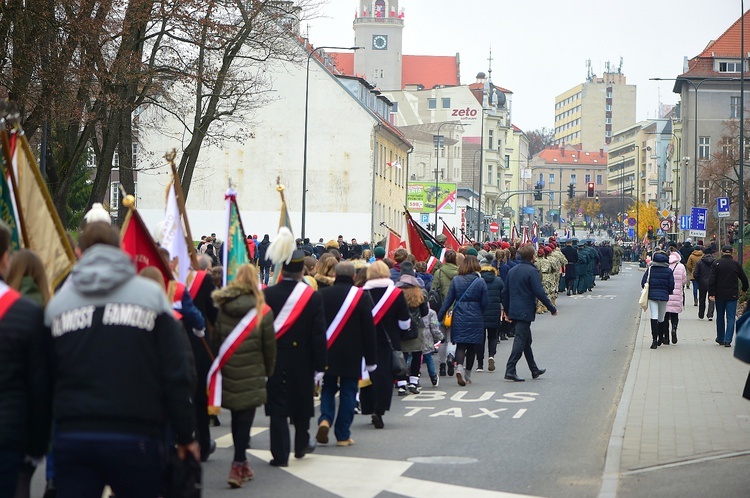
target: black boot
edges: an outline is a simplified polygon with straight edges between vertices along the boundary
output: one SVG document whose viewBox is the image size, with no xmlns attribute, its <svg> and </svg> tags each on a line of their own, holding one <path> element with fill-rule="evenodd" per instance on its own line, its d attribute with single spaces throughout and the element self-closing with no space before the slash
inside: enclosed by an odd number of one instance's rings
<svg viewBox="0 0 750 498">
<path fill-rule="evenodd" d="M 677 342 L 677 327 L 673 325 L 671 333 L 672 344 L 676 344 Z"/>
<path fill-rule="evenodd" d="M 653 341 L 650 349 L 657 349 L 657 346 L 661 343 L 658 341 L 659 337 L 659 325 L 658 320 L 652 319 L 651 318 L 650 322 L 652 337 Z"/>
<path fill-rule="evenodd" d="M 664 345 L 670 345 L 669 332 L 669 328 L 670 322 L 666 319 L 659 324 L 659 328 L 660 332 L 661 342 Z"/>
</svg>

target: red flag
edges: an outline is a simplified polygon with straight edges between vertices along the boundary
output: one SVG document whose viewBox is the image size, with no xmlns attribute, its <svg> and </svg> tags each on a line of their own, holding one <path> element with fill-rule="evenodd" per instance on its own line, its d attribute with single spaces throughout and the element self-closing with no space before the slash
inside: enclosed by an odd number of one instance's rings
<svg viewBox="0 0 750 498">
<path fill-rule="evenodd" d="M 408 240 L 408 251 L 415 256 L 418 261 L 427 261 L 432 254 L 421 237 L 418 231 L 414 226 L 414 222 L 408 211 L 405 212 L 407 226 Z"/>
<path fill-rule="evenodd" d="M 400 236 L 393 232 L 389 231 L 387 236 L 385 249 L 386 251 L 386 257 L 393 259 L 395 251 L 400 247 L 405 247 L 405 244 L 401 244 Z"/>
<path fill-rule="evenodd" d="M 154 241 L 141 218 L 136 209 L 130 209 L 127 214 L 121 230 L 121 248 L 132 257 L 136 265 L 137 272 L 148 266 L 154 266 L 161 272 L 167 286 L 173 277 L 169 267 L 159 252 Z"/>
<path fill-rule="evenodd" d="M 442 234 L 446 237 L 445 246 L 458 252 L 461 246 L 460 243 L 444 221 L 443 222 L 443 229 Z"/>
</svg>

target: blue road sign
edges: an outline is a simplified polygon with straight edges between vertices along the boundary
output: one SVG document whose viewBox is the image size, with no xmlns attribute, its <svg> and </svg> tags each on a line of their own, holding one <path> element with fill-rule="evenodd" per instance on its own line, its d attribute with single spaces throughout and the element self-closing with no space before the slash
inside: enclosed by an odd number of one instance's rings
<svg viewBox="0 0 750 498">
<path fill-rule="evenodd" d="M 629 238 L 633 238 L 635 233 L 635 229 L 633 228 L 628 228 L 628 236 Z"/>
<path fill-rule="evenodd" d="M 730 217 L 730 199 L 727 197 L 717 197 L 717 215 L 719 218 Z"/>
<path fill-rule="evenodd" d="M 681 215 L 680 218 L 680 230 L 690 230 L 691 228 L 690 221 L 691 223 L 691 216 L 689 215 Z"/>
<path fill-rule="evenodd" d="M 699 230 L 706 231 L 707 212 L 707 208 L 693 207 L 691 211 L 691 230 Z"/>
</svg>

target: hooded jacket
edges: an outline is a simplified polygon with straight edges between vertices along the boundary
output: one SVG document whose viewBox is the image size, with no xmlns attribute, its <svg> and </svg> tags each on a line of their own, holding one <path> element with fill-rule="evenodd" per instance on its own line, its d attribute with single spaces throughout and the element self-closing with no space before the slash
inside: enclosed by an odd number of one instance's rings
<svg viewBox="0 0 750 498">
<path fill-rule="evenodd" d="M 163 290 L 154 282 L 136 275 L 134 266 L 128 255 L 116 247 L 98 244 L 88 249 L 75 267 L 66 283 L 50 301 L 45 312 L 45 324 L 52 329 L 55 389 L 54 394 L 54 417 L 59 431 L 106 431 L 136 433 L 162 438 L 166 424 L 170 422 L 179 444 L 186 444 L 194 440 L 195 414 L 193 395 L 196 380 L 192 354 L 185 333 L 173 317 L 172 308 Z"/>
<path fill-rule="evenodd" d="M 692 275 L 693 279 L 697 282 L 699 290 L 707 292 L 709 288 L 712 268 L 715 258 L 712 253 L 705 253 L 702 257 L 696 264 Z"/>
<path fill-rule="evenodd" d="M 502 291 L 504 287 L 504 283 L 502 279 L 496 275 L 496 270 L 490 266 L 482 266 L 480 274 L 487 286 L 488 294 L 488 304 L 483 313 L 484 323 L 484 327 L 497 329 L 500 325 L 500 317 L 502 308 L 501 297 Z"/>
<path fill-rule="evenodd" d="M 643 288 L 648 278 L 649 282 L 649 294 L 648 299 L 654 301 L 668 301 L 675 287 L 675 280 L 672 270 L 669 265 L 669 259 L 665 252 L 657 252 L 653 257 L 652 263 L 644 274 L 641 283 Z"/>
<path fill-rule="evenodd" d="M 713 296 L 718 300 L 734 301 L 738 300 L 739 290 L 738 282 L 742 281 L 742 292 L 748 291 L 748 280 L 739 262 L 735 260 L 731 254 L 723 254 L 713 262 L 711 275 L 709 285 L 708 295 Z"/>
<path fill-rule="evenodd" d="M 681 313 L 683 310 L 683 304 L 684 286 L 688 283 L 687 272 L 684 265 L 681 262 L 681 256 L 679 252 L 672 252 L 669 256 L 669 265 L 672 271 L 674 280 L 674 285 L 672 294 L 670 294 L 667 305 L 667 312 L 672 313 Z"/>
<path fill-rule="evenodd" d="M 439 290 L 444 301 L 447 297 L 451 282 L 454 277 L 458 275 L 458 266 L 452 263 L 445 263 L 433 272 L 434 279 L 432 285 L 436 286 L 436 289 Z"/>
<path fill-rule="evenodd" d="M 704 253 L 701 246 L 697 246 L 692 252 L 687 259 L 687 262 L 684 263 L 688 276 L 689 280 L 694 280 L 693 274 L 695 270 L 697 263 L 701 260 L 704 255 Z"/>
</svg>

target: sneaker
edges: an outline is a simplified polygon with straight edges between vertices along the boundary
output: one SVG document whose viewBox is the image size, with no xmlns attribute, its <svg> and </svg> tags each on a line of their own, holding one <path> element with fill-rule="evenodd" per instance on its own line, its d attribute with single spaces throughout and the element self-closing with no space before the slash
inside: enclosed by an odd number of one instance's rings
<svg viewBox="0 0 750 498">
<path fill-rule="evenodd" d="M 403 396 L 407 395 L 407 391 L 406 386 L 399 386 L 398 389 L 398 396 Z"/>
<path fill-rule="evenodd" d="M 456 369 L 456 379 L 459 386 L 466 386 L 466 382 L 463 376 L 463 374 L 464 370 L 463 365 L 458 365 Z"/>
<path fill-rule="evenodd" d="M 439 366 L 439 376 L 446 376 L 447 374 L 446 364 L 445 363 L 441 363 Z"/>
<path fill-rule="evenodd" d="M 447 357 L 447 372 L 448 376 L 452 376 L 454 375 L 455 367 L 455 359 L 453 355 L 449 354 Z"/>
<path fill-rule="evenodd" d="M 421 390 L 420 386 L 415 384 L 408 384 L 407 389 L 408 387 L 408 391 L 412 394 L 420 394 Z"/>
<path fill-rule="evenodd" d="M 430 379 L 433 387 L 437 387 L 439 384 L 439 378 L 436 374 L 435 376 L 430 376 Z"/>
<path fill-rule="evenodd" d="M 246 461 L 242 464 L 241 473 L 242 479 L 245 483 L 246 482 L 253 479 L 254 475 L 254 473 L 250 466 L 248 461 Z"/>
<path fill-rule="evenodd" d="M 488 371 L 492 372 L 495 371 L 495 362 L 494 357 L 489 357 L 488 360 Z"/>
<path fill-rule="evenodd" d="M 478 372 L 482 372 L 485 370 L 481 367 L 479 367 L 474 371 Z"/>
<path fill-rule="evenodd" d="M 243 463 L 232 462 L 231 467 L 227 482 L 231 488 L 241 488 L 245 482 L 242 475 L 243 467 Z"/>
<path fill-rule="evenodd" d="M 713 317 L 708 317 L 708 321 L 713 321 Z"/>
<path fill-rule="evenodd" d="M 359 401 L 357 401 L 354 409 L 355 414 L 360 414 L 362 413 L 361 404 Z"/>
</svg>

